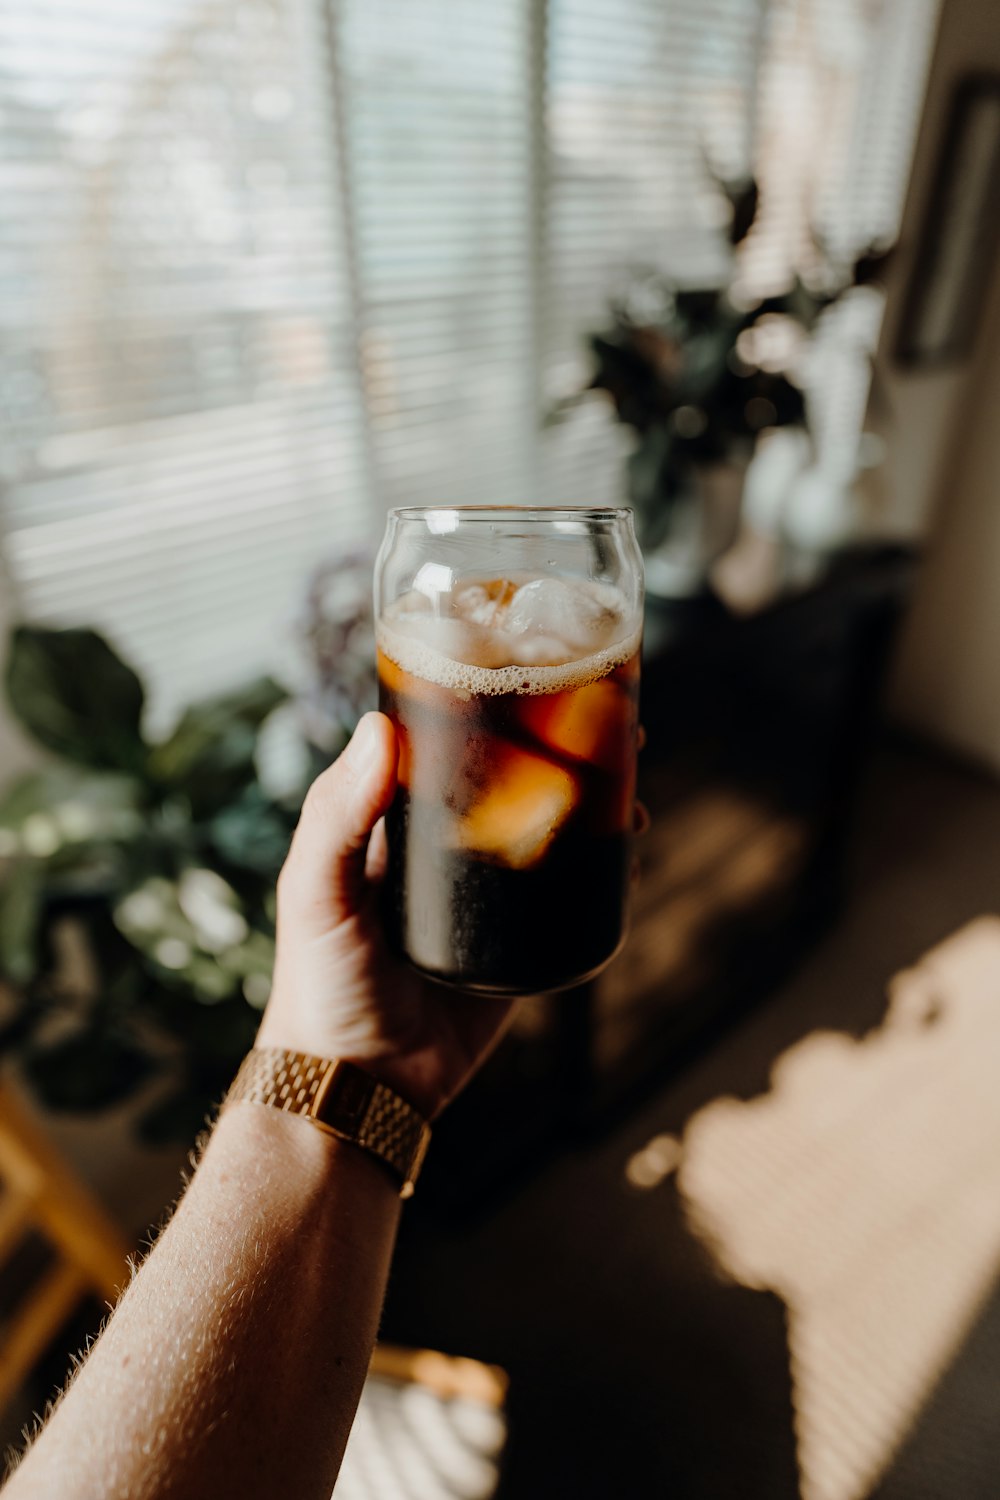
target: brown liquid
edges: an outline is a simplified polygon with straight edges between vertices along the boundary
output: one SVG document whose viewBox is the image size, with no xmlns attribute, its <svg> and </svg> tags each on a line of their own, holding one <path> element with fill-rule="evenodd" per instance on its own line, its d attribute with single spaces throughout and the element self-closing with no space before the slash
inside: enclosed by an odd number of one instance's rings
<svg viewBox="0 0 1000 1500">
<path fill-rule="evenodd" d="M 381 709 L 392 718 L 400 741 L 399 789 L 387 818 L 389 864 L 386 892 L 387 927 L 392 945 L 415 966 L 438 980 L 466 989 L 497 993 L 526 993 L 567 987 L 599 971 L 617 951 L 624 933 L 633 809 L 639 667 L 638 653 L 601 674 L 554 692 L 462 693 L 406 671 L 381 649 L 378 656 Z"/>
</svg>

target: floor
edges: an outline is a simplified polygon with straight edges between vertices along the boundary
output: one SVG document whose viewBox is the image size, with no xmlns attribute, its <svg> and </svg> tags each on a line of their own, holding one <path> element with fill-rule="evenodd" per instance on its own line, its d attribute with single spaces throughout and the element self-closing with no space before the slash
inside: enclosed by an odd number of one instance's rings
<svg viewBox="0 0 1000 1500">
<path fill-rule="evenodd" d="M 415 1201 L 408 1206 L 385 1316 L 385 1335 L 398 1342 L 472 1356 L 503 1366 L 511 1379 L 500 1500 L 581 1500 L 658 1495 L 694 1500 L 994 1500 L 1000 1484 L 1000 1228 L 988 1177 L 1000 1174 L 1000 1114 L 985 1096 L 1000 1063 L 1000 924 L 967 925 L 1000 909 L 1000 786 L 904 745 L 882 750 L 868 776 L 849 903 L 839 923 L 783 988 L 661 1089 L 618 1130 L 591 1147 L 554 1158 L 473 1224 L 447 1225 Z M 395 1500 L 426 1493 L 402 1479 Z"/>
<path fill-rule="evenodd" d="M 657 1094 L 626 1126 L 596 1146 L 557 1159 L 476 1225 L 447 1229 L 411 1206 L 387 1307 L 386 1329 L 391 1338 L 495 1361 L 512 1376 L 502 1500 L 660 1494 L 696 1500 L 746 1496 L 756 1500 L 922 1500 L 945 1495 L 977 1500 L 1000 1493 L 1000 1233 L 989 1178 L 1000 1175 L 1000 1118 L 990 1118 L 996 1151 L 961 1136 L 961 1113 L 977 1130 L 974 1088 L 991 1090 L 1000 1061 L 1000 925 L 977 927 L 914 971 L 918 959 L 985 914 L 1000 912 L 1000 786 L 906 746 L 882 751 L 868 777 L 851 898 L 840 922 L 781 991 Z M 978 974 L 964 1029 L 929 1024 Z M 893 1016 L 887 1017 L 887 983 L 904 970 L 911 973 L 893 989 Z M 791 1228 L 771 1244 L 779 1206 Z M 946 998 L 923 1002 L 929 974 Z"/>
</svg>

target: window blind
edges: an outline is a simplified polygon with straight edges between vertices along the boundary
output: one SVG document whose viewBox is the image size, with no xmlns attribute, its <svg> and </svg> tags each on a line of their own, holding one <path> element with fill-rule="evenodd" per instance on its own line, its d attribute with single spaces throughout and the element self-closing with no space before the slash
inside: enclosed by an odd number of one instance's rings
<svg viewBox="0 0 1000 1500">
<path fill-rule="evenodd" d="M 547 383 L 557 397 L 578 387 L 588 370 L 579 330 L 600 326 L 609 298 L 637 270 L 665 271 L 682 285 L 714 285 L 731 276 L 747 300 L 785 289 L 797 269 L 819 273 L 814 237 L 818 235 L 842 272 L 872 243 L 891 243 L 898 228 L 938 7 L 937 0 L 625 0 L 550 0 L 548 118 L 551 159 L 547 225 L 550 298 L 546 331 Z M 805 386 L 817 448 L 824 463 L 855 465 L 883 301 L 870 289 L 850 294 L 822 323 L 798 374 Z M 578 409 L 550 442 L 546 489 L 567 503 L 597 481 L 609 497 L 619 483 L 624 435 L 609 443 L 606 410 L 598 397 Z M 707 169 L 724 178 L 758 177 L 761 206 L 750 239 L 734 259 L 724 240 L 728 210 Z"/>
<path fill-rule="evenodd" d="M 209 5 L 188 0 L 53 0 L 45 5 L 2 0 L 0 14 L 2 310 L 5 425 L 2 502 L 6 549 L 24 610 L 34 617 L 100 624 L 146 670 L 164 716 L 188 699 L 270 666 L 299 582 L 319 555 L 367 531 L 368 495 L 338 137 L 331 105 L 329 38 L 323 9 L 309 0 Z"/>
<path fill-rule="evenodd" d="M 896 229 L 922 90 L 937 0 L 213 0 L 0 0 L 0 416 L 0 527 L 21 610 L 34 618 L 99 624 L 147 670 L 163 720 L 190 698 L 261 669 L 289 665 L 289 626 L 312 564 L 380 531 L 385 505 L 435 502 L 608 502 L 619 498 L 628 436 L 596 395 L 549 429 L 543 414 L 588 377 L 584 333 L 605 321 L 607 302 L 634 269 L 662 269 L 692 284 L 728 275 L 724 205 L 705 163 L 730 176 L 755 168 L 763 184 L 761 216 L 738 266 L 747 295 L 772 290 L 811 255 L 811 228 L 844 260 Z M 880 299 L 858 294 L 837 311 L 805 369 L 820 444 L 837 454 L 860 429 Z"/>
<path fill-rule="evenodd" d="M 530 6 L 505 0 L 424 0 L 401 6 L 397 0 L 366 0 L 337 7 L 339 75 L 347 144 L 357 260 L 366 406 L 377 496 L 385 504 L 508 502 L 530 489 L 526 435 L 533 418 L 526 401 L 531 379 L 531 184 Z"/>
<path fill-rule="evenodd" d="M 746 116 L 755 83 L 757 43 L 762 13 L 756 0 L 550 0 L 546 79 L 547 169 L 546 214 L 545 389 L 554 400 L 579 388 L 588 379 L 588 363 L 581 335 L 607 323 L 609 300 L 635 271 L 663 270 L 685 283 L 717 283 L 727 272 L 721 229 L 726 222 L 723 202 L 706 171 L 706 162 L 733 174 L 748 168 Z M 596 488 L 604 499 L 621 498 L 623 458 L 630 445 L 627 432 L 611 429 L 603 400 L 595 395 L 549 436 L 545 453 L 545 492 L 564 504 L 584 499 Z"/>
</svg>

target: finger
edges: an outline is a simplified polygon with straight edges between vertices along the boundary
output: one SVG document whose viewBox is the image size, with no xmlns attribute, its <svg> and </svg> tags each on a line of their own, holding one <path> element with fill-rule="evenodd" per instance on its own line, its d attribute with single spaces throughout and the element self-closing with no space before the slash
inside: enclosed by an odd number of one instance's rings
<svg viewBox="0 0 1000 1500">
<path fill-rule="evenodd" d="M 376 823 L 370 838 L 367 853 L 365 870 L 366 880 L 370 883 L 378 883 L 384 878 L 388 861 L 388 849 L 384 816 Z"/>
<path fill-rule="evenodd" d="M 639 837 L 647 832 L 651 824 L 651 817 L 648 809 L 643 802 L 637 800 L 634 804 L 633 821 L 633 833 Z"/>
<path fill-rule="evenodd" d="M 359 910 L 365 887 L 365 866 L 371 830 L 387 809 L 395 788 L 398 747 L 392 724 L 383 714 L 369 713 L 361 719 L 344 753 L 314 783 L 307 794 L 279 889 L 283 917 L 294 916 L 327 929 Z"/>
<path fill-rule="evenodd" d="M 648 737 L 644 725 L 640 724 L 637 731 L 637 748 L 640 752 L 646 746 Z"/>
</svg>

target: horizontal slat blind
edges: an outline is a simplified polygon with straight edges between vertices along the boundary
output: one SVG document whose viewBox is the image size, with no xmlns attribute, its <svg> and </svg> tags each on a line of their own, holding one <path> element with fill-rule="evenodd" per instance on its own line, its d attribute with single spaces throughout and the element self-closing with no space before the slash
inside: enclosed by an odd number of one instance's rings
<svg viewBox="0 0 1000 1500">
<path fill-rule="evenodd" d="M 191 697 L 282 661 L 283 629 L 312 562 L 368 527 L 368 499 L 345 261 L 336 135 L 331 126 L 328 47 L 321 8 L 307 0 L 211 5 L 147 0 L 141 5 L 0 0 L 0 175 L 5 205 L 0 241 L 6 423 L 3 505 L 8 560 L 32 615 L 83 620 L 105 627 L 152 677 L 162 717 Z"/>
<path fill-rule="evenodd" d="M 870 6 L 857 0 L 773 0 L 768 10 L 759 83 L 755 158 L 762 187 L 762 209 L 740 265 L 743 286 L 750 295 L 782 290 L 797 269 L 823 274 L 813 236 L 821 240 L 834 273 L 846 274 L 857 255 L 873 245 L 890 246 L 898 230 L 939 0 L 879 0 Z M 819 465 L 847 485 L 854 474 L 870 383 L 871 360 L 882 319 L 883 296 L 872 287 L 849 292 L 819 325 L 797 372 L 806 392 Z M 801 541 L 820 540 L 863 522 L 848 513 L 801 526 Z"/>
<path fill-rule="evenodd" d="M 8 562 L 28 614 L 103 625 L 149 672 L 162 719 L 190 697 L 284 660 L 287 625 L 314 562 L 380 529 L 385 504 L 476 501 L 608 502 L 619 498 L 629 437 L 597 395 L 582 402 L 564 423 L 540 431 L 544 411 L 588 378 L 585 334 L 605 322 L 608 300 L 635 269 L 662 269 L 693 285 L 727 277 L 726 208 L 705 164 L 735 176 L 754 166 L 763 184 L 762 213 L 736 271 L 748 296 L 778 288 L 812 256 L 812 227 L 845 263 L 869 241 L 895 233 L 938 0 L 212 0 L 0 0 L 0 413 L 0 513 Z M 878 296 L 853 296 L 824 327 L 804 368 L 821 453 L 851 457 L 867 393 L 867 354 L 882 313 Z"/>
<path fill-rule="evenodd" d="M 555 398 L 577 387 L 589 368 L 580 332 L 606 323 L 608 299 L 635 271 L 659 270 L 685 285 L 716 285 L 732 273 L 748 299 L 784 289 L 797 268 L 816 271 L 815 231 L 845 267 L 874 240 L 891 240 L 898 227 L 938 0 L 659 0 L 550 0 L 548 257 L 551 287 L 546 328 L 546 387 Z M 882 299 L 871 291 L 849 296 L 820 330 L 815 347 L 798 372 L 806 387 L 821 459 L 853 466 L 869 386 L 869 359 L 881 322 Z M 565 502 L 620 483 L 621 433 L 609 442 L 607 412 L 588 401 L 547 440 L 547 491 Z M 738 177 L 752 170 L 762 185 L 762 203 L 752 236 L 734 263 L 718 227 L 727 223 L 727 208 L 705 169 L 710 162 L 720 174 Z"/>
<path fill-rule="evenodd" d="M 362 308 L 365 385 L 374 467 L 381 499 L 388 504 L 507 502 L 524 497 L 527 485 L 531 336 L 530 266 L 531 262 L 530 5 L 509 0 L 348 0 L 338 7 L 340 72 Z"/>
<path fill-rule="evenodd" d="M 550 0 L 547 79 L 548 163 L 544 388 L 554 400 L 586 382 L 588 365 L 582 334 L 606 324 L 609 299 L 635 270 L 665 269 L 685 280 L 724 276 L 727 262 L 718 229 L 723 207 L 704 170 L 707 155 L 728 171 L 747 167 L 746 109 L 755 75 L 755 37 L 761 19 L 755 0 L 558 0 Z M 545 492 L 558 501 L 621 498 L 623 461 L 631 442 L 624 430 L 612 428 L 604 401 L 593 397 L 548 436 L 545 446 Z"/>
</svg>

